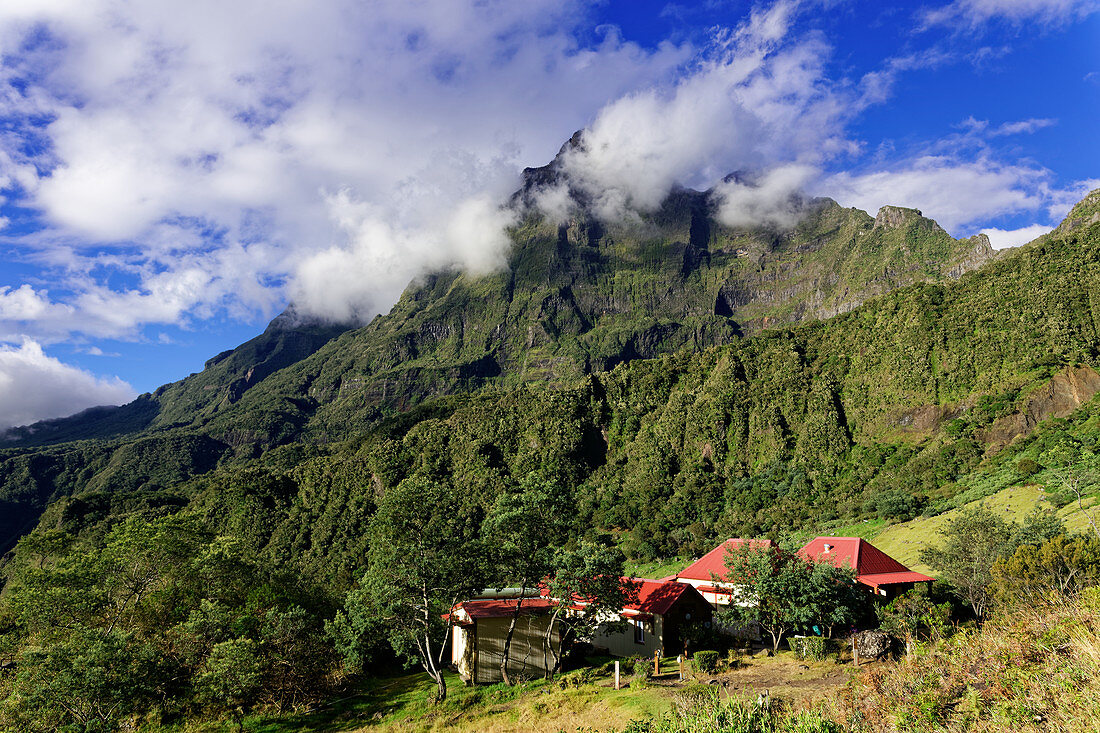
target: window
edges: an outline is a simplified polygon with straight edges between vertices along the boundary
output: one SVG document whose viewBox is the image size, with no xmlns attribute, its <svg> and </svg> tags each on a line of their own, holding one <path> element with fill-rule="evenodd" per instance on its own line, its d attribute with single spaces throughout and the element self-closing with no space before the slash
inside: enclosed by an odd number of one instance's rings
<svg viewBox="0 0 1100 733">
<path fill-rule="evenodd" d="M 634 632 L 634 642 L 638 644 L 645 644 L 645 635 L 644 622 L 637 620 L 633 620 Z"/>
</svg>

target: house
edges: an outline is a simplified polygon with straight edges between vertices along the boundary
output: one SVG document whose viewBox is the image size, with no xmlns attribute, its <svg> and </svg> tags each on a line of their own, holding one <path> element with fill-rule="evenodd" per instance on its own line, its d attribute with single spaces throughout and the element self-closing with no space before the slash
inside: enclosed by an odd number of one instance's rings
<svg viewBox="0 0 1100 733">
<path fill-rule="evenodd" d="M 799 555 L 809 560 L 829 563 L 837 567 L 849 567 L 855 571 L 857 582 L 865 586 L 878 596 L 889 600 L 913 588 L 918 583 L 931 583 L 934 579 L 926 575 L 912 571 L 862 538 L 854 537 L 816 537 L 798 551 Z"/>
<path fill-rule="evenodd" d="M 514 598 L 480 598 L 465 601 L 456 605 L 452 612 L 451 661 L 466 683 L 491 684 L 503 681 L 500 667 L 503 657 L 505 641 L 519 599 Z M 545 640 L 551 617 L 552 605 L 546 598 L 522 598 L 520 612 L 509 650 L 508 672 L 513 679 L 542 677 L 554 663 L 552 658 L 545 650 Z M 559 644 L 558 629 L 554 629 L 551 641 L 555 645 Z"/>
<path fill-rule="evenodd" d="M 748 543 L 755 547 L 770 548 L 773 544 L 771 540 L 751 540 L 736 538 L 730 538 L 675 575 L 664 579 L 691 585 L 715 608 L 721 605 L 728 605 L 737 594 L 737 587 L 727 576 L 726 560 L 727 552 L 741 547 Z"/>
<path fill-rule="evenodd" d="M 638 601 L 623 608 L 615 617 L 598 626 L 590 643 L 616 656 L 652 656 L 656 650 L 679 654 L 685 647 L 684 631 L 687 626 L 712 623 L 712 608 L 694 587 L 683 583 L 637 579 Z M 452 611 L 451 663 L 465 682 L 478 684 L 491 684 L 503 681 L 500 669 L 508 630 L 519 601 L 516 596 L 476 598 L 457 604 Z M 531 678 L 543 676 L 554 664 L 553 656 L 546 650 L 545 641 L 555 605 L 549 598 L 541 597 L 523 597 L 509 652 L 508 672 L 512 678 Z M 572 603 L 566 613 L 584 614 L 584 603 Z M 560 643 L 560 628 L 553 628 L 551 642 L 556 648 Z M 625 629 L 615 628 L 611 622 L 626 621 Z"/>
<path fill-rule="evenodd" d="M 611 630 L 609 625 L 601 625 L 590 642 L 596 647 L 606 649 L 611 655 L 620 657 L 639 656 L 651 657 L 658 649 L 667 655 L 680 654 L 686 647 L 684 632 L 687 626 L 712 623 L 713 608 L 691 584 L 670 581 L 638 579 L 638 600 L 624 608 L 619 617 L 627 622 L 625 630 Z"/>
</svg>

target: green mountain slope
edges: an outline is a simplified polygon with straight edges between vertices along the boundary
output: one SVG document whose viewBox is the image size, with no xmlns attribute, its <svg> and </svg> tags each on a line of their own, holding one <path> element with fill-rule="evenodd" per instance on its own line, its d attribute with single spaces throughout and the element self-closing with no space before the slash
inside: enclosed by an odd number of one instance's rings
<svg viewBox="0 0 1100 733">
<path fill-rule="evenodd" d="M 791 232 L 731 230 L 716 223 L 708 194 L 680 190 L 669 197 L 662 209 L 640 223 L 615 227 L 584 218 L 559 227 L 531 217 L 513 231 L 515 245 L 505 272 L 475 278 L 459 273 L 439 273 L 411 286 L 391 312 L 364 328 L 348 332 L 243 396 L 240 403 L 211 417 L 206 429 L 217 435 L 248 423 L 257 442 L 276 442 L 297 431 L 317 439 L 343 438 L 384 416 L 403 411 L 427 398 L 485 387 L 510 388 L 529 382 L 559 384 L 632 360 L 729 343 L 768 326 L 832 316 L 884 292 L 917 281 L 945 282 L 994 258 L 985 237 L 956 241 L 916 211 L 887 208 L 876 219 L 826 200 L 813 202 L 801 224 Z"/>
<path fill-rule="evenodd" d="M 208 370 L 158 392 L 159 410 L 141 437 L 8 449 L 0 456 L 0 501 L 6 502 L 10 537 L 30 524 L 47 504 L 65 496 L 110 496 L 119 492 L 170 493 L 199 507 L 209 519 L 314 572 L 354 559 L 376 493 L 413 473 L 425 473 L 485 498 L 536 469 L 577 488 L 578 523 L 618 531 L 637 558 L 695 551 L 719 535 L 771 532 L 828 519 L 917 511 L 960 489 L 953 481 L 1016 436 L 1005 418 L 1030 412 L 1031 394 L 1071 366 L 1082 374 L 1097 367 L 1100 238 L 1095 223 L 1067 227 L 961 278 L 959 271 L 988 256 L 987 242 L 953 240 L 915 212 L 886 208 L 876 220 L 823 200 L 791 234 L 727 231 L 711 222 L 701 240 L 702 193 L 679 192 L 651 222 L 597 231 L 591 221 L 557 229 L 531 219 L 519 228 L 510 271 L 480 279 L 445 273 L 410 288 L 390 315 L 326 341 L 317 351 L 235 393 L 232 380 L 246 380 L 257 354 L 213 360 Z M 829 320 L 767 330 L 764 323 L 827 314 L 823 309 L 844 311 Z M 1088 400 L 1080 390 L 1076 402 L 1033 413 L 1018 432 Z M 930 276 L 942 282 L 917 284 L 874 297 L 875 290 Z M 1066 221 L 1087 221 L 1092 195 Z M 752 296 L 725 300 L 734 283 Z M 330 448 L 315 447 L 348 435 L 358 438 Z M 855 293 L 872 299 L 855 310 Z"/>
<path fill-rule="evenodd" d="M 414 474 L 452 486 L 476 506 L 487 507 L 498 493 L 535 470 L 574 488 L 577 532 L 612 531 L 635 560 L 697 554 L 722 536 L 780 534 L 833 521 L 905 517 L 950 509 L 953 501 L 1007 486 L 998 482 L 1016 454 L 1039 439 L 1034 429 L 1066 417 L 1083 423 L 1077 439 L 1095 441 L 1100 370 L 1100 223 L 1063 229 L 953 282 L 903 287 L 829 320 L 766 331 L 720 346 L 622 363 L 610 371 L 437 398 L 375 423 L 350 441 L 332 444 L 289 444 L 258 455 L 248 443 L 233 445 L 194 428 L 178 428 L 145 438 L 140 452 L 128 442 L 24 452 L 0 462 L 3 492 L 16 492 L 35 462 L 49 459 L 52 496 L 77 495 L 50 508 L 43 525 L 79 528 L 86 520 L 143 505 L 187 506 L 220 532 L 237 536 L 274 561 L 318 582 L 345 585 L 361 570 L 366 528 L 378 495 Z M 195 452 L 195 461 L 167 461 L 183 445 Z M 264 382 L 269 384 L 317 358 L 312 357 Z M 324 348 L 334 348 L 354 337 L 349 332 Z"/>
<path fill-rule="evenodd" d="M 185 425 L 203 426 L 229 443 L 268 445 L 302 437 L 329 439 L 346 436 L 387 414 L 403 411 L 427 398 L 491 386 L 505 389 L 529 382 L 559 383 L 630 360 L 728 343 L 766 327 L 829 317 L 852 309 L 865 300 L 913 282 L 946 282 L 995 258 L 985 236 L 957 241 L 915 210 L 884 206 L 876 218 L 826 199 L 802 202 L 803 220 L 792 230 L 726 228 L 717 221 L 715 194 L 681 189 L 673 191 L 659 210 L 634 222 L 607 224 L 580 212 L 570 221 L 558 226 L 531 212 L 511 233 L 513 245 L 504 271 L 476 278 L 457 272 L 439 272 L 411 285 L 390 313 L 359 329 L 300 322 L 292 310 L 276 319 L 262 336 L 210 360 L 203 372 L 166 386 L 119 409 L 98 408 L 70 419 L 49 421 L 9 432 L 9 443 L 29 445 L 118 436 Z M 553 164 L 524 172 L 529 186 L 555 175 Z"/>
</svg>

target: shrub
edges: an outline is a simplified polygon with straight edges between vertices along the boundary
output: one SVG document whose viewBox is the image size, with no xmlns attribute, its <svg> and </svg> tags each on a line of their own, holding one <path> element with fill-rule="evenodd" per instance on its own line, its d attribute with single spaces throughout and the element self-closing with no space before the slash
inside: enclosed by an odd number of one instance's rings
<svg viewBox="0 0 1100 733">
<path fill-rule="evenodd" d="M 717 651 L 705 650 L 701 650 L 694 653 L 693 662 L 697 671 L 704 673 L 711 673 L 716 672 L 719 655 Z"/>
<path fill-rule="evenodd" d="M 795 637 L 791 639 L 790 646 L 795 653 L 797 658 L 802 659 L 811 659 L 820 661 L 825 659 L 827 651 L 827 641 L 824 637 L 814 636 L 806 637 Z"/>
<path fill-rule="evenodd" d="M 1018 461 L 1015 466 L 1016 472 L 1021 476 L 1026 478 L 1034 475 L 1038 473 L 1040 469 L 1039 465 L 1034 459 L 1025 458 Z"/>
<path fill-rule="evenodd" d="M 593 683 L 598 675 L 598 670 L 595 668 L 583 668 L 561 675 L 558 679 L 558 686 L 562 689 L 575 689 Z"/>
</svg>

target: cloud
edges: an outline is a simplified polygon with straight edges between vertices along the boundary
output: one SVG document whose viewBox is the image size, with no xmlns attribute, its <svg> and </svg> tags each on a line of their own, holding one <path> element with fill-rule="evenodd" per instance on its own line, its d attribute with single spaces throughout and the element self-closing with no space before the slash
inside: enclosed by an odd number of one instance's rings
<svg viewBox="0 0 1100 733">
<path fill-rule="evenodd" d="M 1035 224 L 1014 230 L 1006 230 L 994 228 L 982 229 L 981 233 L 986 235 L 994 249 L 1002 249 L 1017 246 L 1028 243 L 1041 236 L 1052 231 L 1052 227 L 1040 224 Z"/>
<path fill-rule="evenodd" d="M 957 0 L 945 6 L 925 11 L 923 18 L 925 26 L 940 25 L 967 24 L 972 28 L 994 20 L 1005 20 L 1015 24 L 1027 22 L 1037 22 L 1047 25 L 1062 25 L 1068 22 L 1084 18 L 1100 9 L 1099 0 Z"/>
<path fill-rule="evenodd" d="M 218 310 L 268 313 L 291 292 L 326 316 L 386 311 L 412 275 L 446 263 L 477 270 L 499 260 L 499 227 L 508 217 L 489 214 L 484 230 L 476 231 L 486 200 L 504 201 L 525 163 L 547 159 L 566 133 L 584 125 L 609 98 L 677 75 L 697 49 L 667 42 L 647 51 L 610 31 L 583 45 L 573 31 L 588 17 L 581 1 L 434 0 L 324 3 L 198 0 L 184 4 L 147 3 L 136 0 L 27 1 L 0 5 L 0 115 L 16 125 L 16 134 L 0 136 L 0 188 L 41 213 L 42 230 L 6 238 L 29 261 L 51 268 L 51 295 L 80 312 L 70 328 L 90 334 L 134 338 L 145 323 L 182 323 Z M 317 275 L 337 261 L 346 280 L 359 277 L 354 301 L 338 306 Z M 40 334 L 52 334 L 57 322 L 42 316 Z"/>
<path fill-rule="evenodd" d="M 717 34 L 709 54 L 676 83 L 633 92 L 604 105 L 577 145 L 566 150 L 560 163 L 570 185 L 582 191 L 599 217 L 616 220 L 657 207 L 674 184 L 708 188 L 732 171 L 761 171 L 771 185 L 795 170 L 804 171 L 850 146 L 842 134 L 849 113 L 843 94 L 826 81 L 824 66 L 830 50 L 819 38 L 789 39 L 795 3 L 780 2 L 766 9 L 757 9 L 741 27 Z M 728 185 L 728 197 L 756 197 L 754 204 L 740 207 L 741 221 L 757 210 L 768 219 L 761 196 L 774 193 L 772 186 L 756 188 L 751 194 Z M 543 208 L 549 215 L 561 217 L 562 191 L 552 188 L 539 194 Z M 772 175 L 776 168 L 786 173 Z"/>
<path fill-rule="evenodd" d="M 44 419 L 66 416 L 92 406 L 121 404 L 131 400 L 137 395 L 131 386 L 118 378 L 104 379 L 46 355 L 39 343 L 28 339 L 20 347 L 0 346 L 0 428 L 25 425 Z"/>
<path fill-rule="evenodd" d="M 968 224 L 1009 214 L 1045 211 L 1053 216 L 1063 209 L 1068 210 L 1081 188 L 1080 183 L 1064 190 L 1050 185 L 1051 173 L 1044 169 L 1018 164 L 1003 164 L 989 158 L 968 161 L 945 155 L 927 155 L 892 167 L 858 173 L 840 173 L 827 177 L 816 188 L 844 205 L 855 206 L 872 213 L 882 206 L 889 204 L 921 209 L 925 216 L 934 219 L 950 232 L 959 236 Z"/>
<path fill-rule="evenodd" d="M 764 224 L 786 229 L 796 224 L 801 214 L 800 195 L 807 183 L 816 178 L 819 172 L 811 167 L 797 164 L 778 167 L 749 182 L 744 182 L 734 179 L 724 181 L 715 188 L 716 197 L 719 203 L 717 217 L 720 222 L 730 227 L 746 227 Z"/>
<path fill-rule="evenodd" d="M 979 120 L 971 116 L 963 121 L 960 126 L 972 134 L 991 138 L 1021 134 L 1031 134 L 1037 131 L 1057 124 L 1057 120 L 1049 118 L 1034 118 L 1004 123 L 992 128 L 987 120 Z"/>
</svg>

